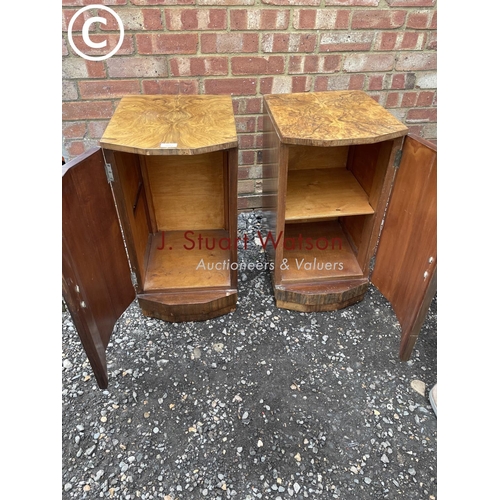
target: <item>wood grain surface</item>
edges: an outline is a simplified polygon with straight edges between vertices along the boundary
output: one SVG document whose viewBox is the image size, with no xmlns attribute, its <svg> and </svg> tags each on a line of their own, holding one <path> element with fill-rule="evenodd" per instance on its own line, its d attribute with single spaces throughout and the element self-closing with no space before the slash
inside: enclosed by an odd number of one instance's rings
<svg viewBox="0 0 500 500">
<path fill-rule="evenodd" d="M 107 127 L 100 142 L 101 146 L 108 149 L 148 155 L 183 155 L 196 154 L 237 147 L 237 138 L 231 96 L 194 95 L 143 95 L 141 96 L 126 96 L 122 98 Z"/>
<path fill-rule="evenodd" d="M 282 143 L 287 144 L 298 144 L 314 146 L 337 146 L 355 144 L 368 144 L 403 136 L 407 134 L 408 129 L 389 112 L 363 91 L 333 91 L 324 92 L 265 95 L 264 99 L 274 125 Z"/>
</svg>

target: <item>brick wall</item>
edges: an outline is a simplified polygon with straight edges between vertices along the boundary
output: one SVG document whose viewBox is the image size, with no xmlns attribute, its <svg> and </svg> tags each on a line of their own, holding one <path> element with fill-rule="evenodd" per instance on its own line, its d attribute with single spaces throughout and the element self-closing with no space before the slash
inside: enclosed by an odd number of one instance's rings
<svg viewBox="0 0 500 500">
<path fill-rule="evenodd" d="M 261 207 L 262 94 L 273 93 L 357 89 L 364 90 L 406 124 L 413 132 L 435 142 L 437 117 L 436 98 L 436 0 L 111 0 L 100 3 L 111 7 L 122 19 L 125 30 L 124 41 L 117 54 L 104 61 L 88 61 L 75 54 L 68 41 L 67 27 L 75 12 L 85 5 L 99 3 L 93 0 L 63 0 L 63 86 L 62 90 L 63 146 L 66 157 L 74 157 L 98 142 L 121 96 L 132 94 L 232 94 L 239 141 L 239 209 L 248 209 Z M 107 24 L 92 24 L 90 38 L 95 42 L 107 40 L 109 51 L 118 41 L 118 25 L 108 12 L 92 10 L 80 15 L 73 28 L 75 45 L 88 55 L 101 55 L 102 50 L 85 48 L 81 34 L 84 19 L 98 15 L 108 19 Z"/>
</svg>

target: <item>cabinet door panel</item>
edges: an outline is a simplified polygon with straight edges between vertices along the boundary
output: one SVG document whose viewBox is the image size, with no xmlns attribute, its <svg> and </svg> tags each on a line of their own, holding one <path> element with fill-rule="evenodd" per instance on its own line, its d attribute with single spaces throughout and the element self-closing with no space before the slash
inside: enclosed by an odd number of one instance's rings
<svg viewBox="0 0 500 500">
<path fill-rule="evenodd" d="M 116 321 L 136 296 L 131 281 L 130 272 L 112 192 L 106 178 L 103 156 L 100 148 L 94 148 L 63 166 L 62 178 L 62 273 L 63 295 L 100 388 L 106 388 L 108 383 L 105 350 L 109 342 Z"/>
<path fill-rule="evenodd" d="M 409 359 L 431 301 L 436 292 L 437 238 L 437 156 L 436 147 L 427 141 L 410 135 L 405 140 L 400 168 L 397 172 L 377 252 L 375 267 L 371 278 L 372 282 L 391 303 L 402 329 L 400 348 L 400 357 L 403 361 Z"/>
</svg>

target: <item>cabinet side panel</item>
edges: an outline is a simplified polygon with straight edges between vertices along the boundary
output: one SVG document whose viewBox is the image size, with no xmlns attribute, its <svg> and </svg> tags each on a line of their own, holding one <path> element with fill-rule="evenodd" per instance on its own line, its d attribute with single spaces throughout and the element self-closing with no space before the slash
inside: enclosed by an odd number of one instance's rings
<svg viewBox="0 0 500 500">
<path fill-rule="evenodd" d="M 156 219 L 156 224 L 159 231 L 218 229 L 225 229 L 224 162 L 224 150 L 210 153 L 185 156 L 149 156 L 145 158 L 148 171 L 150 186 Z"/>
<path fill-rule="evenodd" d="M 323 147 L 303 146 L 289 146 L 289 161 L 288 170 L 295 170 L 333 168 L 344 168 L 347 162 L 349 147 L 345 146 L 328 148 Z"/>
<path fill-rule="evenodd" d="M 113 188 L 122 226 L 124 233 L 131 265 L 138 279 L 140 291 L 142 289 L 146 273 L 148 240 L 150 230 L 145 186 L 142 177 L 140 164 L 137 155 L 130 153 L 106 151 L 107 158 L 111 160 L 115 172 L 115 180 Z"/>
</svg>

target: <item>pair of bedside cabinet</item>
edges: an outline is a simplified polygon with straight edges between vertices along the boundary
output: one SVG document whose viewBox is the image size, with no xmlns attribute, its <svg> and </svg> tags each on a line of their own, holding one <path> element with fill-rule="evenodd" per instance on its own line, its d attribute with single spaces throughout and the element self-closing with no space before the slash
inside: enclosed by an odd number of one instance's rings
<svg viewBox="0 0 500 500">
<path fill-rule="evenodd" d="M 100 388 L 107 387 L 106 347 L 118 318 L 136 297 L 144 315 L 172 322 L 205 320 L 234 311 L 237 303 L 237 184 L 238 150 L 231 96 L 143 96 L 123 97 L 100 140 L 101 148 L 94 148 L 63 166 L 62 186 L 63 295 Z M 269 226 L 266 241 L 267 256 L 273 263 L 272 277 L 276 306 L 306 312 L 335 310 L 361 301 L 371 281 L 390 301 L 402 328 L 400 359 L 408 360 L 436 288 L 436 147 L 425 141 L 408 135 L 408 129 L 368 95 L 360 91 L 265 95 L 263 166 Z"/>
</svg>

